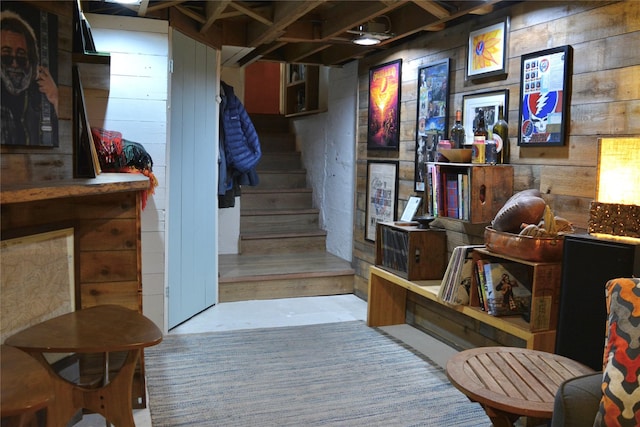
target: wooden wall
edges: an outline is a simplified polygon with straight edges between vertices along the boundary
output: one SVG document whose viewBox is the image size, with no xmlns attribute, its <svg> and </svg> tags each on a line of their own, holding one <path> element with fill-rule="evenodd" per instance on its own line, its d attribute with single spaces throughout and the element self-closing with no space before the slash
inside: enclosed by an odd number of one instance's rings
<svg viewBox="0 0 640 427">
<path fill-rule="evenodd" d="M 366 160 L 377 159 L 400 160 L 398 217 L 410 195 L 415 195 L 413 187 L 417 97 L 417 68 L 445 58 L 451 58 L 449 123 L 453 124 L 455 109 L 461 109 L 463 95 L 501 89 L 509 89 L 508 119 L 510 131 L 511 164 L 514 168 L 514 192 L 529 188 L 538 188 L 555 213 L 568 219 L 579 229 L 586 229 L 590 204 L 595 194 L 598 137 L 639 135 L 640 131 L 640 11 L 635 0 L 614 2 L 566 1 L 533 1 L 521 2 L 440 32 L 420 37 L 395 49 L 362 60 L 359 69 L 359 86 L 356 203 L 353 260 L 356 271 L 356 294 L 366 297 L 369 266 L 374 262 L 374 245 L 364 239 L 366 207 Z M 567 44 L 573 46 L 574 54 L 567 143 L 560 147 L 518 147 L 516 143 L 518 120 L 521 55 Z M 400 148 L 398 152 L 367 151 L 368 68 L 399 58 L 403 59 L 401 102 Z M 466 44 L 471 30 L 489 23 L 505 15 L 511 16 L 508 53 L 509 62 L 507 79 L 478 83 L 465 81 Z M 447 227 L 449 252 L 458 244 L 483 242 L 483 226 L 470 226 L 455 220 L 444 220 L 441 224 Z"/>
</svg>

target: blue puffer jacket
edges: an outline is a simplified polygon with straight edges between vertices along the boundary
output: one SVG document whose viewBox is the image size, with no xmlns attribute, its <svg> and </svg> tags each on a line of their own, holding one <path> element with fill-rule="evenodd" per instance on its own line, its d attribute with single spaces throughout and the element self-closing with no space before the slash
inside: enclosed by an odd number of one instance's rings
<svg viewBox="0 0 640 427">
<path fill-rule="evenodd" d="M 226 99 L 222 113 L 222 124 L 224 135 L 224 147 L 227 167 L 235 169 L 242 173 L 248 172 L 256 166 L 261 157 L 261 149 L 259 139 L 254 126 L 244 106 L 236 96 L 233 87 L 221 81 L 221 85 Z"/>
</svg>

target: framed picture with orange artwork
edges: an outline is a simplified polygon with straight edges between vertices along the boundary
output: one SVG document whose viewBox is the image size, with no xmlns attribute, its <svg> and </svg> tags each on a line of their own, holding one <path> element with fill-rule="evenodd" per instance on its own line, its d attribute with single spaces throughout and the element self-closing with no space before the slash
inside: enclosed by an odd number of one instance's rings
<svg viewBox="0 0 640 427">
<path fill-rule="evenodd" d="M 399 150 L 400 114 L 400 99 L 401 77 L 402 60 L 400 59 L 370 68 L 369 73 L 369 84 L 368 91 L 369 95 L 367 141 L 367 149 L 374 150 Z"/>
</svg>

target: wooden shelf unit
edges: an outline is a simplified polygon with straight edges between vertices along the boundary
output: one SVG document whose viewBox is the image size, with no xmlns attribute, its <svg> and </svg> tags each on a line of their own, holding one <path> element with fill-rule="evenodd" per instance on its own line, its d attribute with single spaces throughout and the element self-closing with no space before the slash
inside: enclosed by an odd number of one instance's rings
<svg viewBox="0 0 640 427">
<path fill-rule="evenodd" d="M 479 256 L 510 260 L 530 265 L 534 270 L 535 283 L 539 288 L 534 297 L 542 298 L 541 306 L 547 303 L 547 297 L 546 290 L 553 288 L 551 303 L 548 307 L 549 321 L 547 329 L 532 328 L 531 322 L 527 322 L 520 316 L 494 316 L 487 313 L 479 307 L 477 303 L 469 305 L 452 305 L 443 303 L 437 296 L 442 280 L 409 280 L 377 266 L 371 266 L 369 273 L 367 325 L 372 326 L 385 326 L 406 323 L 407 296 L 409 292 L 419 295 L 452 311 L 458 312 L 487 326 L 493 328 L 520 339 L 526 343 L 526 348 L 550 352 L 554 352 L 555 344 L 558 300 L 561 263 L 536 263 L 520 260 L 491 253 L 485 250 L 479 250 Z"/>
<path fill-rule="evenodd" d="M 429 215 L 463 220 L 473 224 L 490 223 L 498 211 L 513 193 L 513 185 L 514 175 L 512 165 L 499 165 L 456 163 L 430 162 L 427 166 L 428 175 L 424 195 L 424 206 Z M 445 203 L 447 191 L 446 177 L 452 178 L 462 176 L 467 184 L 463 187 L 468 189 L 466 197 L 462 197 L 462 205 L 466 207 L 462 210 L 467 213 L 457 217 L 446 213 L 449 204 Z M 460 189 L 463 185 L 462 182 L 456 181 L 457 188 L 456 195 L 460 194 Z M 436 171 L 435 178 L 431 173 L 431 169 Z M 436 200 L 437 208 L 434 208 L 434 199 Z"/>
<path fill-rule="evenodd" d="M 84 89 L 97 89 L 110 91 L 110 63 L 111 59 L 109 53 L 73 53 L 73 64 L 78 66 Z"/>
<path fill-rule="evenodd" d="M 377 223 L 376 228 L 376 253 L 375 264 L 404 278 L 409 280 L 440 279 L 443 275 L 447 264 L 446 231 L 437 229 L 419 229 L 416 223 L 398 222 L 388 223 Z"/>
<path fill-rule="evenodd" d="M 532 297 L 530 315 L 530 321 L 524 321 L 527 328 L 532 332 L 553 330 L 557 329 L 562 264 L 559 262 L 534 262 L 495 253 L 483 248 L 474 249 L 472 254 L 474 261 L 481 260 L 487 260 L 491 262 L 514 262 L 528 267 L 531 283 L 525 284 L 530 286 Z M 478 291 L 478 285 L 476 275 L 472 273 L 472 282 L 470 296 L 470 306 L 475 307 L 482 311 L 479 306 Z M 521 316 L 503 316 L 508 320 L 512 318 L 518 318 L 522 320 Z"/>
<path fill-rule="evenodd" d="M 296 64 L 287 64 L 286 69 L 285 104 L 285 116 L 290 117 L 305 115 L 319 112 L 319 66 Z"/>
</svg>

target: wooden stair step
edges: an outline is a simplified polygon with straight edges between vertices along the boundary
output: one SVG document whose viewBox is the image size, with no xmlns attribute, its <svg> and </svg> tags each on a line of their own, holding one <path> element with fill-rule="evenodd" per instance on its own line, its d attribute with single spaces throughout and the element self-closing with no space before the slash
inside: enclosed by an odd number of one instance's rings
<svg viewBox="0 0 640 427">
<path fill-rule="evenodd" d="M 241 216 L 265 216 L 267 217 L 277 215 L 291 215 L 318 214 L 320 210 L 313 208 L 303 208 L 299 209 L 282 209 L 274 211 L 267 211 L 259 209 L 242 209 Z"/>
<path fill-rule="evenodd" d="M 278 152 L 295 152 L 295 134 L 291 133 L 259 132 L 259 138 L 261 149 L 263 153 Z"/>
<path fill-rule="evenodd" d="M 312 204 L 312 189 L 308 188 L 278 189 L 257 189 L 250 187 L 242 190 L 241 208 L 241 212 L 255 210 L 263 210 L 298 209 L 311 208 Z"/>
<path fill-rule="evenodd" d="M 226 302 L 256 300 L 317 296 L 351 294 L 354 288 L 354 273 L 340 275 L 330 274 L 324 275 L 302 274 L 298 276 L 286 275 L 275 277 L 266 277 L 259 280 L 239 280 L 232 282 L 219 280 L 219 302 Z"/>
<path fill-rule="evenodd" d="M 261 233 L 241 234 L 240 241 L 241 254 L 275 254 L 320 251 L 326 250 L 326 232 L 322 230 L 289 233 Z"/>
<path fill-rule="evenodd" d="M 265 299 L 344 294 L 353 292 L 355 272 L 350 263 L 325 251 L 301 252 L 288 254 L 224 255 L 219 255 L 219 294 L 221 302 L 238 301 L 253 299 Z"/>
<path fill-rule="evenodd" d="M 267 152 L 263 151 L 262 156 L 256 168 L 258 171 L 263 170 L 298 170 L 302 168 L 301 156 L 300 152 L 292 151 L 281 151 Z"/>
<path fill-rule="evenodd" d="M 297 210 L 275 210 L 257 211 L 253 210 L 249 211 L 242 210 L 240 218 L 240 226 L 243 233 L 252 233 L 297 232 L 301 232 L 318 229 L 319 221 L 319 211 L 316 209 L 301 209 Z"/>
<path fill-rule="evenodd" d="M 287 188 L 306 188 L 306 170 L 297 170 L 293 171 L 259 171 L 259 185 L 255 188 L 264 189 Z"/>
</svg>

